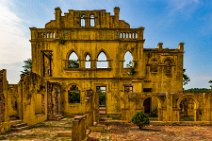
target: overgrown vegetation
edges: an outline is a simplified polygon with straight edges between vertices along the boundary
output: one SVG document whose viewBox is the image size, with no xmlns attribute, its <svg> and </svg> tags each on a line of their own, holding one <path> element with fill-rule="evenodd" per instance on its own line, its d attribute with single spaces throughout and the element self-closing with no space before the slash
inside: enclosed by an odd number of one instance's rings
<svg viewBox="0 0 212 141">
<path fill-rule="evenodd" d="M 133 116 L 132 121 L 132 122 L 138 126 L 140 128 L 138 129 L 142 129 L 144 126 L 148 126 L 150 123 L 149 116 L 146 114 L 142 112 L 138 112 Z"/>
<path fill-rule="evenodd" d="M 74 60 L 69 60 L 69 63 L 68 68 L 79 68 L 79 65 L 78 61 Z"/>
<path fill-rule="evenodd" d="M 196 93 L 207 93 L 211 92 L 211 90 L 206 88 L 193 88 L 189 89 L 183 91 L 185 92 Z"/>
<path fill-rule="evenodd" d="M 212 80 L 209 80 L 209 84 L 211 84 L 210 86 L 212 91 L 212 81 Z"/>
</svg>

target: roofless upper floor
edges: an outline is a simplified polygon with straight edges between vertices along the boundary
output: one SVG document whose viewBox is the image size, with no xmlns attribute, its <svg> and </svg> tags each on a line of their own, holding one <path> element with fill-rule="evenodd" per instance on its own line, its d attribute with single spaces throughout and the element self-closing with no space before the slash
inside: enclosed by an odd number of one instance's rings
<svg viewBox="0 0 212 141">
<path fill-rule="evenodd" d="M 108 12 L 105 11 L 107 10 L 69 10 L 69 12 L 64 14 L 64 16 L 61 15 L 62 13 L 61 9 L 58 7 L 56 8 L 55 9 L 55 20 L 52 20 L 45 25 L 45 28 L 124 28 L 129 29 L 130 27 L 130 25 L 126 22 L 123 20 L 121 20 L 119 19 L 120 9 L 119 7 L 115 7 L 114 10 L 114 15 L 112 15 Z"/>
<path fill-rule="evenodd" d="M 55 9 L 55 19 L 50 21 L 51 22 L 46 23 L 45 28 L 36 28 L 34 27 L 30 28 L 31 32 L 31 39 L 34 40 L 45 40 L 50 41 L 55 39 L 74 40 L 111 40 L 134 41 L 143 41 L 143 34 L 144 28 L 142 27 L 134 28 L 130 28 L 129 24 L 123 20 L 119 20 L 120 8 L 115 6 L 114 11 L 114 15 L 112 15 L 108 12 L 105 11 L 107 10 L 69 10 L 69 12 L 68 13 L 64 13 L 64 16 L 62 16 L 62 12 L 60 8 L 58 7 L 56 8 Z"/>
</svg>

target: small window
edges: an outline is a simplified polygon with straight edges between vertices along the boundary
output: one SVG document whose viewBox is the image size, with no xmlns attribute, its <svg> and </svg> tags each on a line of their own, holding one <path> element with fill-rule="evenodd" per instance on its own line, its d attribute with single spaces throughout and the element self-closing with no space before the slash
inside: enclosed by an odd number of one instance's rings
<svg viewBox="0 0 212 141">
<path fill-rule="evenodd" d="M 97 68 L 108 68 L 108 63 L 107 58 L 104 52 L 102 52 L 98 55 L 97 64 Z"/>
<path fill-rule="evenodd" d="M 80 103 L 80 91 L 79 91 L 77 86 L 76 85 L 72 85 L 69 91 L 68 92 L 68 102 L 71 103 Z"/>
<path fill-rule="evenodd" d="M 123 33 L 120 33 L 120 38 L 123 38 Z"/>
<path fill-rule="evenodd" d="M 126 33 L 126 38 L 128 38 L 128 33 Z"/>
<path fill-rule="evenodd" d="M 133 58 L 132 54 L 128 51 L 127 51 L 124 56 L 124 68 L 132 68 L 133 66 Z"/>
<path fill-rule="evenodd" d="M 143 88 L 143 92 L 152 92 L 152 88 Z"/>
<path fill-rule="evenodd" d="M 87 54 L 85 60 L 85 68 L 91 68 L 91 63 L 90 56 L 91 55 Z"/>
<path fill-rule="evenodd" d="M 68 64 L 68 68 L 79 68 L 79 63 L 78 58 L 75 52 L 72 52 L 69 57 Z"/>
<path fill-rule="evenodd" d="M 127 93 L 133 92 L 133 86 L 124 86 L 124 92 Z"/>
<path fill-rule="evenodd" d="M 90 16 L 90 26 L 93 27 L 95 26 L 95 18 L 93 14 L 91 15 Z"/>
<path fill-rule="evenodd" d="M 81 15 L 81 17 L 80 21 L 81 27 L 85 27 L 86 23 L 85 19 L 85 15 L 83 15 L 85 14 Z"/>
</svg>

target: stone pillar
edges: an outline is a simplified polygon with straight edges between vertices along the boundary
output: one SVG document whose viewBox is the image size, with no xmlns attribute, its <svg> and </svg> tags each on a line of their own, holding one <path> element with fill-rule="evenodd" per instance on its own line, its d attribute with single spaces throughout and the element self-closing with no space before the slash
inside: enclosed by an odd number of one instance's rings
<svg viewBox="0 0 212 141">
<path fill-rule="evenodd" d="M 85 140 L 86 136 L 86 127 L 85 122 L 86 116 L 84 115 L 82 116 L 75 116 L 73 121 L 72 124 L 73 122 L 72 133 L 72 140 L 75 141 L 80 141 Z"/>
<path fill-rule="evenodd" d="M 166 96 L 167 102 L 167 106 L 166 119 L 168 121 L 172 121 L 172 115 L 173 114 L 172 110 L 173 112 L 172 107 L 172 95 L 171 95 L 167 93 Z"/>
<path fill-rule="evenodd" d="M 56 27 L 59 28 L 60 28 L 61 14 L 62 12 L 60 8 L 58 7 L 56 8 L 55 9 L 55 13 Z"/>
</svg>

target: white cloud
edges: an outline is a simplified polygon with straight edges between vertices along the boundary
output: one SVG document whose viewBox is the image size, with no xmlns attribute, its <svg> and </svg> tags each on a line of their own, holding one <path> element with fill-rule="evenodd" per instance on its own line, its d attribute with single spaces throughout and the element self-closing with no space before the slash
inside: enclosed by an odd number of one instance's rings
<svg viewBox="0 0 212 141">
<path fill-rule="evenodd" d="M 0 35 L 1 41 L 0 50 L 0 69 L 4 68 L 6 69 L 10 69 L 10 71 L 8 71 L 8 76 L 14 76 L 15 73 L 19 78 L 20 71 L 20 67 L 18 66 L 11 67 L 12 64 L 16 64 L 17 62 L 21 62 L 26 59 L 30 57 L 30 46 L 29 39 L 26 35 L 26 30 L 28 30 L 28 28 L 23 26 L 24 25 L 22 19 L 17 16 L 16 14 L 10 7 L 12 4 L 13 0 L 7 1 L 9 0 L 1 0 L 0 5 Z M 9 80 L 9 81 L 13 83 L 18 82 L 16 81 L 18 80 L 13 77 Z"/>
<path fill-rule="evenodd" d="M 171 8 L 175 8 L 173 9 L 177 11 L 184 9 L 188 7 L 193 6 L 201 2 L 199 1 L 201 0 L 168 0 L 168 3 L 173 7 Z"/>
</svg>

